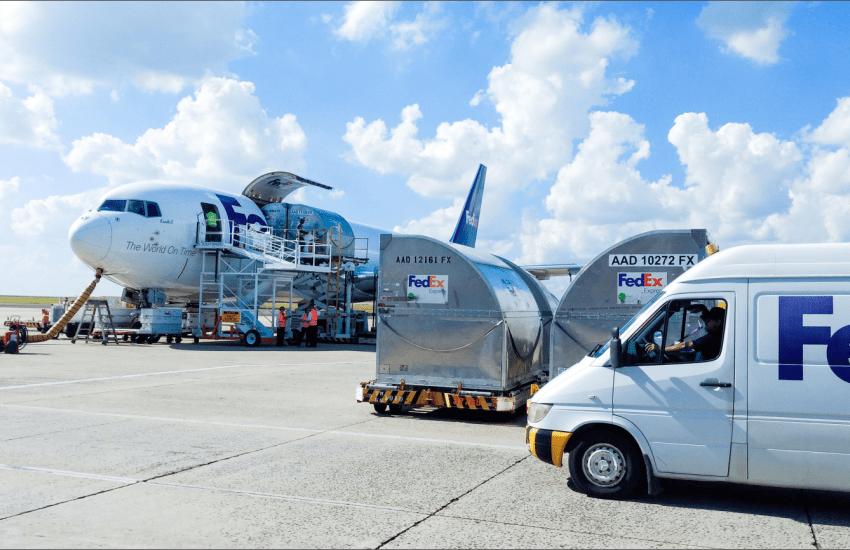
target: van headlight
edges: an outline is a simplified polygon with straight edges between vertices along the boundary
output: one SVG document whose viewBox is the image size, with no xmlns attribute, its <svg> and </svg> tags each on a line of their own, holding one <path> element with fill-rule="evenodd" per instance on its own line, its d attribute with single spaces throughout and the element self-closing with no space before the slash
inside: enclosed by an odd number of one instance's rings
<svg viewBox="0 0 850 550">
<path fill-rule="evenodd" d="M 553 404 L 531 403 L 529 407 L 527 419 L 530 424 L 536 423 L 541 421 L 548 413 L 551 409 Z"/>
</svg>

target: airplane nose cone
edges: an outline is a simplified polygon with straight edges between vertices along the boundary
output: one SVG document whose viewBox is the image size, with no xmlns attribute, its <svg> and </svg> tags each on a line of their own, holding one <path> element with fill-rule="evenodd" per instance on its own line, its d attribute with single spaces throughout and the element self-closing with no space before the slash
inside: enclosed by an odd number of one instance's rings
<svg viewBox="0 0 850 550">
<path fill-rule="evenodd" d="M 110 222 L 106 218 L 98 217 L 83 216 L 74 223 L 69 232 L 69 241 L 73 251 L 83 262 L 93 267 L 102 267 L 94 264 L 106 257 L 110 249 L 112 240 L 112 230 Z"/>
</svg>

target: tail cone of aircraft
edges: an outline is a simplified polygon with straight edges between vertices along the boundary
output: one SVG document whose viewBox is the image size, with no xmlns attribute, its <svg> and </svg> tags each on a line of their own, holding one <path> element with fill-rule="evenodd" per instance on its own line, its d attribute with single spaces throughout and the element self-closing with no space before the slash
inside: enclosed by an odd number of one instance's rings
<svg viewBox="0 0 850 550">
<path fill-rule="evenodd" d="M 27 343 L 37 343 L 47 341 L 51 339 L 60 333 L 77 312 L 86 302 L 101 278 L 103 270 L 99 268 L 96 271 L 96 277 L 58 321 L 50 329 L 47 333 L 30 336 L 28 334 Z"/>
</svg>

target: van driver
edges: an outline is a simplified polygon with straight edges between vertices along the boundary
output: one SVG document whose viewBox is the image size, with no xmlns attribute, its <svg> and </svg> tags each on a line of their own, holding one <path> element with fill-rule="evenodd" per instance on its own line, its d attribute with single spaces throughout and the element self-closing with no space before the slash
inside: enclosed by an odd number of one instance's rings
<svg viewBox="0 0 850 550">
<path fill-rule="evenodd" d="M 698 339 L 688 342 L 680 342 L 664 348 L 664 352 L 680 352 L 684 350 L 690 350 L 702 353 L 702 361 L 709 361 L 715 359 L 719 354 L 721 348 L 725 313 L 725 309 L 718 307 L 714 307 L 710 310 L 704 311 L 701 316 L 705 324 L 706 334 Z M 654 343 L 647 343 L 644 348 L 647 353 L 659 351 L 661 347 Z"/>
</svg>

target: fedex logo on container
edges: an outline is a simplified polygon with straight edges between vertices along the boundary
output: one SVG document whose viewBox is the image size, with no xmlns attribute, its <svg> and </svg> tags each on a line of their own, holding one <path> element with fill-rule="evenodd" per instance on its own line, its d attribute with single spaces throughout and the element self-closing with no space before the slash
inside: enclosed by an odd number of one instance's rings
<svg viewBox="0 0 850 550">
<path fill-rule="evenodd" d="M 639 276 L 634 276 L 637 274 L 627 273 L 618 273 L 618 287 L 661 287 L 665 286 L 666 280 L 666 273 L 661 274 L 645 273 L 639 274 Z"/>
<path fill-rule="evenodd" d="M 850 383 L 850 325 L 844 326 L 833 332 L 830 326 L 804 326 L 804 315 L 833 315 L 833 296 L 778 296 L 778 380 L 803 380 L 803 346 L 826 346 L 826 361 L 835 375 L 843 381 Z"/>
<path fill-rule="evenodd" d="M 408 278 L 408 288 L 445 288 L 445 284 L 448 278 L 444 276 L 426 275 L 410 275 Z"/>
</svg>

